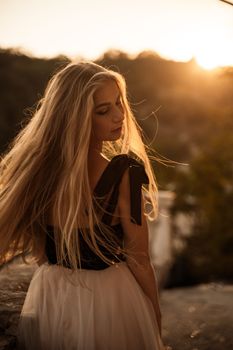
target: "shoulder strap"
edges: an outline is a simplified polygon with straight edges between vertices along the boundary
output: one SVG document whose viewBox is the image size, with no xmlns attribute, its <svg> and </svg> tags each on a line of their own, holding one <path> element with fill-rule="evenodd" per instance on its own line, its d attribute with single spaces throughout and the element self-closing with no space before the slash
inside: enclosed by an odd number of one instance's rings
<svg viewBox="0 0 233 350">
<path fill-rule="evenodd" d="M 113 189 L 109 200 L 105 209 L 105 212 L 102 218 L 102 221 L 107 224 L 111 224 L 112 216 L 115 210 L 118 198 L 119 192 L 119 185 L 121 181 L 123 175 L 127 168 L 129 168 L 130 186 L 130 198 L 131 218 L 131 222 L 141 225 L 141 188 L 142 184 L 148 184 L 149 180 L 144 168 L 143 164 L 131 157 L 126 154 L 122 154 L 115 157 L 107 169 L 101 181 L 96 188 L 94 192 L 94 196 L 101 206 L 100 202 L 104 201 L 104 197 Z"/>
<path fill-rule="evenodd" d="M 136 225 L 141 225 L 141 190 L 142 184 L 149 184 L 149 179 L 145 171 L 144 165 L 140 163 L 136 160 L 132 158 L 129 158 L 129 168 L 130 186 L 130 190 L 131 212 L 131 221 L 135 220 Z"/>
<path fill-rule="evenodd" d="M 124 171 L 127 162 L 127 158 L 128 158 L 127 154 L 121 154 L 112 158 L 100 179 L 100 180 L 97 184 L 96 188 L 94 189 L 94 193 L 95 197 L 99 197 L 104 196 L 109 193 L 109 192 L 114 184 L 118 179 L 121 174 L 120 170 Z"/>
</svg>

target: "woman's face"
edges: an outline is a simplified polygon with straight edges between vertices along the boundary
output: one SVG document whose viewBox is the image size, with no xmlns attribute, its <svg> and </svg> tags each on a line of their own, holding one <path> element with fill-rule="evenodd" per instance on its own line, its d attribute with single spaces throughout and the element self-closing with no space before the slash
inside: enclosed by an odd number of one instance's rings
<svg viewBox="0 0 233 350">
<path fill-rule="evenodd" d="M 114 80 L 108 80 L 95 92 L 94 97 L 94 107 L 92 121 L 92 138 L 95 142 L 110 141 L 114 141 L 120 138 L 121 134 L 124 117 L 124 107 L 123 109 L 119 88 Z"/>
</svg>

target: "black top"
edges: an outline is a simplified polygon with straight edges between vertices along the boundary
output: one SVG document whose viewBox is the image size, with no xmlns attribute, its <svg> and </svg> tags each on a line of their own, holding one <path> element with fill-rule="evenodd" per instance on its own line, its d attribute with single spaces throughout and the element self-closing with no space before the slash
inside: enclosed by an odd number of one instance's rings
<svg viewBox="0 0 233 350">
<path fill-rule="evenodd" d="M 105 200 L 105 208 L 106 212 L 102 217 L 101 221 L 111 229 L 116 236 L 116 240 L 122 248 L 124 232 L 121 223 L 115 225 L 111 225 L 112 217 L 116 207 L 119 193 L 119 186 L 124 173 L 129 167 L 130 189 L 131 222 L 141 226 L 141 188 L 142 184 L 148 184 L 149 181 L 143 165 L 138 161 L 126 154 L 121 154 L 112 158 L 105 169 L 96 186 L 93 193 L 96 202 L 102 207 Z M 100 270 L 109 267 L 100 257 L 93 252 L 80 234 L 81 267 L 84 269 Z M 54 240 L 53 225 L 47 225 L 46 245 L 45 250 L 49 264 L 57 264 L 56 250 Z M 119 262 L 115 256 L 111 255 L 103 246 L 99 246 L 103 254 L 114 262 Z M 123 262 L 126 258 L 122 255 L 117 255 Z M 107 203 L 105 197 L 110 193 L 111 193 L 110 197 Z M 63 266 L 70 268 L 69 264 L 64 263 Z M 97 225 L 94 229 L 98 230 Z"/>
</svg>

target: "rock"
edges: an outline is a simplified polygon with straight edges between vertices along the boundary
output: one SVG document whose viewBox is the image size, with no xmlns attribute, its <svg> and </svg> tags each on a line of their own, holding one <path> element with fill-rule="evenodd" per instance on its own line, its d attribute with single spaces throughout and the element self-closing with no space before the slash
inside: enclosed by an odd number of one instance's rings
<svg viewBox="0 0 233 350">
<path fill-rule="evenodd" d="M 162 322 L 163 328 L 163 335 L 164 343 L 170 345 L 175 350 L 191 350 L 195 349 L 202 350 L 228 350 L 233 349 L 233 336 L 231 326 L 233 323 L 233 306 L 232 299 L 233 285 L 225 285 L 221 283 L 209 283 L 192 287 L 180 288 L 175 288 L 168 290 L 163 290 L 161 297 L 161 306 L 163 318 Z"/>
</svg>

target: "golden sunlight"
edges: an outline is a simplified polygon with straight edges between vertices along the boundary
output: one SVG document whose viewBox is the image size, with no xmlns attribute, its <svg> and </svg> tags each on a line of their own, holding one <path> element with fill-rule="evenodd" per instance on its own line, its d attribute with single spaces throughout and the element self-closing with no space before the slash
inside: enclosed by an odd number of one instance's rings
<svg viewBox="0 0 233 350">
<path fill-rule="evenodd" d="M 100 0 L 104 10 L 99 12 L 99 3 L 92 0 L 60 0 L 42 1 L 21 0 L 20 2 L 0 1 L 0 12 L 2 16 L 0 23 L 0 46 L 4 48 L 11 47 L 20 47 L 24 50 L 40 57 L 53 57 L 60 54 L 66 55 L 72 58 L 83 57 L 90 59 L 95 59 L 110 49 L 121 50 L 133 56 L 143 51 L 152 50 L 165 59 L 170 59 L 178 61 L 188 61 L 194 57 L 200 66 L 205 69 L 212 69 L 222 66 L 233 66 L 233 7 L 222 1 L 206 0 L 147 0 L 140 2 L 118 0 L 118 5 L 113 11 L 108 5 L 108 0 Z M 12 23 L 21 28 L 16 33 L 12 28 Z M 56 16 L 54 16 L 54 6 L 56 2 Z M 87 19 L 91 25 L 87 26 Z M 134 16 L 131 15 L 133 7 Z M 82 33 L 85 27 L 85 34 Z"/>
<path fill-rule="evenodd" d="M 219 28 L 215 25 L 214 27 L 213 23 L 208 23 L 208 26 L 205 31 L 200 31 L 198 37 L 198 45 L 195 45 L 194 57 L 200 66 L 205 69 L 210 70 L 218 67 L 232 65 L 233 59 L 233 46 L 231 45 L 232 39 L 230 36 L 228 31 L 223 26 Z"/>
<path fill-rule="evenodd" d="M 223 67 L 224 63 L 223 65 L 220 58 L 219 60 L 218 57 L 212 55 L 212 54 L 207 52 L 203 52 L 195 56 L 197 63 L 203 68 L 207 70 L 211 70 L 216 68 L 222 65 Z"/>
<path fill-rule="evenodd" d="M 208 43 L 205 48 L 201 50 L 197 50 L 197 53 L 195 54 L 194 55 L 198 64 L 203 68 L 209 70 L 219 67 L 223 66 L 232 65 L 233 59 L 233 49 L 229 44 L 223 37 L 221 44 L 219 42 L 217 43 L 211 42 L 213 43 Z"/>
</svg>

